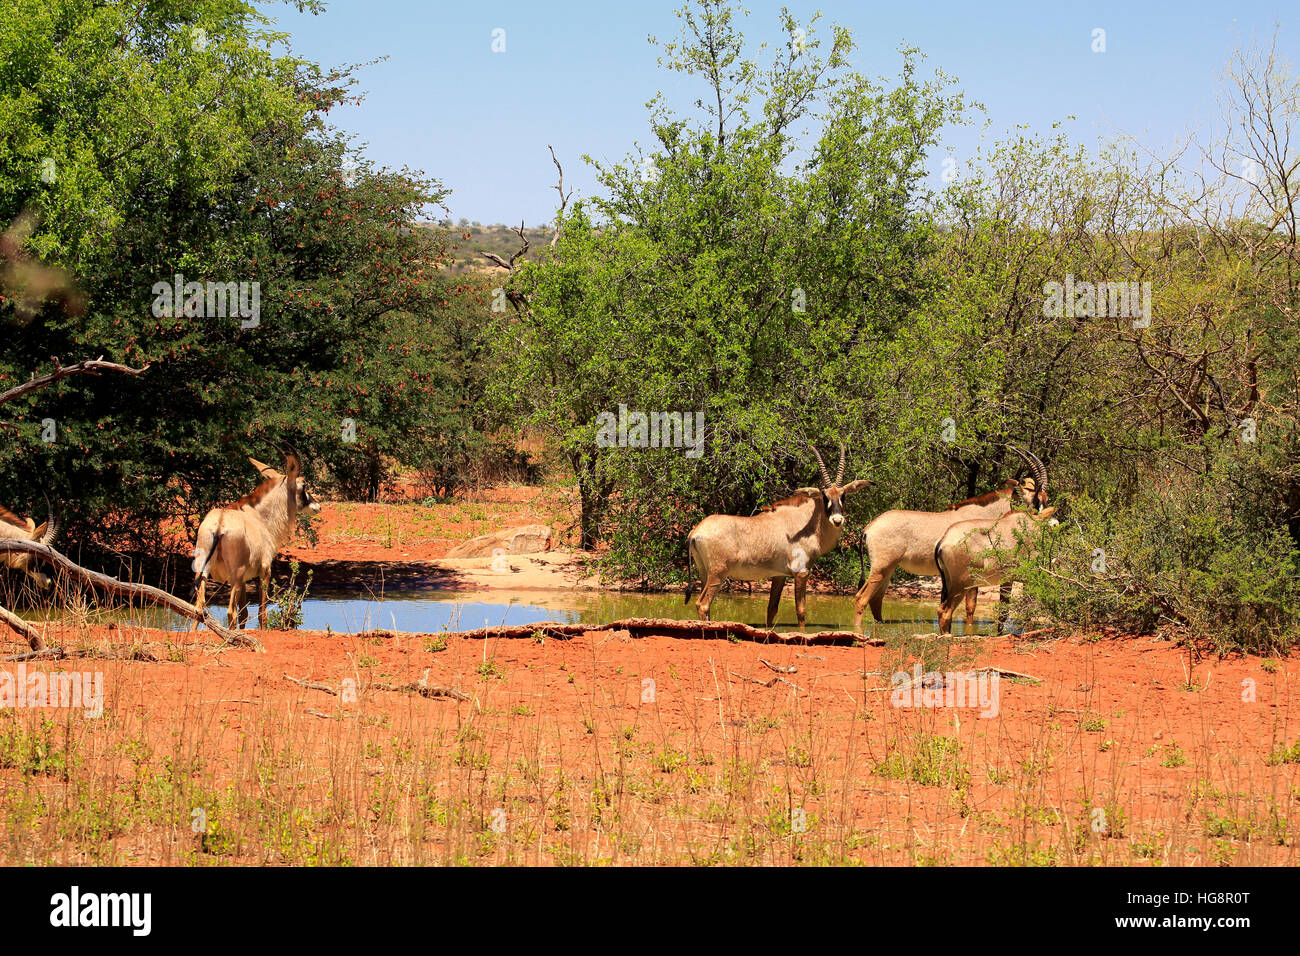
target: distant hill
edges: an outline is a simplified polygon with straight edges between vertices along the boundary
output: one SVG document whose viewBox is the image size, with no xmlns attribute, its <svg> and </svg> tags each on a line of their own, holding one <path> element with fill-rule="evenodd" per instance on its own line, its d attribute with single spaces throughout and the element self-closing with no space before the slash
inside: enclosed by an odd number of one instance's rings
<svg viewBox="0 0 1300 956">
<path fill-rule="evenodd" d="M 447 271 L 456 272 L 489 272 L 500 271 L 498 267 L 482 256 L 480 252 L 492 252 L 507 260 L 519 250 L 521 242 L 513 227 L 501 224 L 483 225 L 474 223 L 448 226 L 444 220 L 440 228 L 449 228 L 452 236 L 451 262 Z M 529 250 L 522 258 L 534 262 L 549 245 L 553 231 L 550 227 L 529 227 L 523 231 L 529 242 Z M 429 223 L 425 228 L 436 228 L 439 224 Z"/>
</svg>

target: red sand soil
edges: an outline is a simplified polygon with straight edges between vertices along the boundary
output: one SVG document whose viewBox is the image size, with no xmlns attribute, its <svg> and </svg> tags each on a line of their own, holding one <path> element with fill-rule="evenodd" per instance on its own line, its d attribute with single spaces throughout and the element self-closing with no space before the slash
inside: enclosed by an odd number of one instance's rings
<svg viewBox="0 0 1300 956">
<path fill-rule="evenodd" d="M 1295 661 L 1236 657 L 1189 662 L 1186 650 L 1152 637 L 954 642 L 952 671 L 989 665 L 1038 678 L 1039 684 L 1000 679 L 997 715 L 986 718 L 970 707 L 898 707 L 891 704 L 890 677 L 939 645 L 913 642 L 908 649 L 809 646 L 596 631 L 571 639 L 477 639 L 454 635 L 264 632 L 265 654 L 221 647 L 213 634 L 66 626 L 50 643 L 101 647 L 143 643 L 159 661 L 78 660 L 24 665 L 30 670 L 103 672 L 106 715 L 97 721 L 64 711 L 0 710 L 0 863 L 60 862 L 167 863 L 761 863 L 1296 864 L 1300 819 L 1300 674 Z M 511 487 L 456 506 L 325 504 L 318 549 L 298 542 L 289 554 L 312 561 L 429 561 L 465 537 L 512 524 L 563 521 L 571 503 L 563 491 Z M 76 749 L 76 773 L 54 773 L 14 743 L 37 733 L 43 718 L 56 721 L 52 747 Z M 364 688 L 422 680 L 464 691 L 469 701 Z M 223 837 L 192 835 L 189 814 L 210 805 Z M 358 688 L 358 701 L 294 684 L 288 677 Z M 0 632 L 0 656 L 27 649 L 11 632 Z"/>
<path fill-rule="evenodd" d="M 882 648 L 762 644 L 599 631 L 568 640 L 438 638 L 405 634 L 262 633 L 267 653 L 217 648 L 211 636 L 139 632 L 164 662 L 80 661 L 38 665 L 44 670 L 102 669 L 107 687 L 106 719 L 64 718 L 86 753 L 114 754 L 116 735 L 144 737 L 158 753 L 184 752 L 200 764 L 196 778 L 250 788 L 260 801 L 277 798 L 264 770 L 252 770 L 249 743 L 273 737 L 293 742 L 294 786 L 311 820 L 346 787 L 415 778 L 468 814 L 376 847 L 368 819 L 329 831 L 349 862 L 723 862 L 1296 864 L 1300 763 L 1270 761 L 1300 735 L 1296 663 L 1245 658 L 1200 661 L 1189 671 L 1186 653 L 1152 638 L 982 643 L 975 661 L 1039 678 L 1039 685 L 1000 680 L 998 715 L 985 719 L 971 708 L 895 708 L 880 672 L 900 666 Z M 183 828 L 179 835 L 124 832 L 102 859 L 127 863 L 203 862 Z M 290 682 L 285 675 L 328 684 L 419 681 L 457 688 L 473 698 L 463 702 L 371 690 L 352 703 Z M 923 755 L 936 737 L 959 741 L 961 770 L 954 776 L 889 771 L 890 761 Z M 398 739 L 428 746 L 428 766 L 413 778 L 399 768 Z M 252 846 L 228 862 L 276 862 L 275 852 Z M 82 860 L 85 852 L 54 840 L 47 859 Z M 0 789 L 24 786 L 17 770 L 0 768 Z M 778 673 L 760 661 L 798 670 L 767 686 Z M 497 807 L 511 826 L 497 834 Z M 1110 823 L 1094 830 L 1096 807 Z"/>
</svg>

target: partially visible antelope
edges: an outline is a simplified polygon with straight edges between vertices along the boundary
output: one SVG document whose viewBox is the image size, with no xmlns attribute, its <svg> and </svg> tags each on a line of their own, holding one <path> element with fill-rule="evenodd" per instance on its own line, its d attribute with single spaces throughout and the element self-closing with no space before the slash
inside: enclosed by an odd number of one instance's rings
<svg viewBox="0 0 1300 956">
<path fill-rule="evenodd" d="M 836 548 L 844 524 L 843 497 L 868 486 L 869 480 L 859 479 L 840 487 L 845 465 L 845 447 L 841 443 L 839 468 L 833 481 L 817 448 L 813 448 L 824 486 L 798 488 L 793 496 L 774 503 L 771 510 L 752 516 L 711 515 L 700 521 L 688 535 L 687 582 L 685 604 L 690 602 L 697 568 L 704 583 L 696 605 L 699 620 L 710 620 L 710 604 L 726 579 L 753 581 L 772 579 L 765 625 L 770 628 L 774 623 L 786 577 L 794 576 L 795 609 L 800 628 L 806 621 L 806 585 L 812 561 Z"/>
<path fill-rule="evenodd" d="M 298 457 L 291 454 L 286 457 L 283 473 L 254 459 L 248 459 L 265 479 L 255 491 L 226 507 L 213 509 L 205 517 L 200 527 L 194 552 L 195 604 L 201 610 L 204 606 L 207 580 L 231 587 L 227 627 L 244 628 L 247 620 L 247 584 L 254 580 L 258 581 L 260 593 L 259 628 L 266 629 L 268 588 L 274 558 L 293 536 L 299 513 L 319 514 L 320 506 L 306 489 Z"/>
<path fill-rule="evenodd" d="M 1011 448 L 1028 464 L 1034 475 L 1019 482 L 1011 478 L 997 490 L 953 504 L 943 511 L 936 512 L 893 510 L 882 513 L 869 523 L 864 532 L 872 572 L 855 596 L 854 630 L 861 631 L 864 610 L 869 604 L 874 621 L 881 622 L 883 598 L 891 576 L 898 567 L 917 575 L 938 575 L 934 554 L 935 544 L 954 523 L 974 519 L 994 521 L 1009 513 L 1017 503 L 1033 511 L 1041 511 L 1047 501 L 1047 469 L 1037 457 L 1019 448 Z M 975 604 L 972 599 L 967 614 L 973 614 Z"/>
<path fill-rule="evenodd" d="M 53 542 L 58 530 L 57 521 L 51 516 L 38 527 L 30 518 L 24 519 L 0 506 L 0 538 L 16 539 L 32 541 L 48 546 Z M 29 576 L 37 586 L 43 589 L 49 588 L 52 582 L 49 576 L 33 569 L 32 555 L 25 553 L 10 553 L 0 556 L 0 563 Z"/>
<path fill-rule="evenodd" d="M 949 527 L 934 549 L 934 558 L 942 579 L 939 620 L 939 633 L 949 633 L 957 605 L 966 597 L 966 630 L 971 628 L 978 589 L 983 586 L 1010 584 L 1008 569 L 1018 555 L 1036 547 L 1036 538 L 1043 528 L 1058 523 L 1052 516 L 1057 509 L 1053 506 L 1036 513 L 1016 510 L 990 524 L 987 518 L 957 522 Z"/>
</svg>

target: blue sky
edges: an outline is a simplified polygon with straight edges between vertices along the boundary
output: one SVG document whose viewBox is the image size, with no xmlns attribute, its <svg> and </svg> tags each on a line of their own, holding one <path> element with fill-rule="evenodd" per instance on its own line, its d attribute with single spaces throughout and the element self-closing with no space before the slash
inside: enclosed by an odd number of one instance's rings
<svg viewBox="0 0 1300 956">
<path fill-rule="evenodd" d="M 370 159 L 383 166 L 420 168 L 452 189 L 451 215 L 490 222 L 549 223 L 556 207 L 555 174 L 546 145 L 553 144 L 565 167 L 566 183 L 587 196 L 597 190 L 593 171 L 578 158 L 584 153 L 610 160 L 625 158 L 636 142 L 649 143 L 646 101 L 661 89 L 678 112 L 687 112 L 697 93 L 687 80 L 658 68 L 648 34 L 667 41 L 677 36 L 676 3 L 616 4 L 559 0 L 482 4 L 400 0 L 333 0 L 321 16 L 304 15 L 283 4 L 263 8 L 291 38 L 294 51 L 327 67 L 387 58 L 358 72 L 364 103 L 334 112 L 334 125 L 357 136 Z M 785 3 L 802 23 L 816 10 L 854 31 L 854 67 L 872 76 L 896 74 L 899 44 L 915 45 L 988 110 L 992 130 L 959 129 L 945 138 L 958 162 L 975 149 L 981 136 L 996 138 L 1018 123 L 1047 134 L 1058 120 L 1073 139 L 1093 147 L 1101 137 L 1129 134 L 1162 146 L 1215 115 L 1215 81 L 1234 49 L 1255 40 L 1267 44 L 1279 24 L 1278 52 L 1293 63 L 1300 59 L 1300 23 L 1283 0 L 1269 2 L 1093 3 L 851 2 Z M 751 1 L 744 32 L 748 41 L 782 42 L 777 3 Z M 1094 28 L 1106 30 L 1106 52 L 1092 52 Z M 505 53 L 492 52 L 492 30 L 505 29 Z"/>
</svg>

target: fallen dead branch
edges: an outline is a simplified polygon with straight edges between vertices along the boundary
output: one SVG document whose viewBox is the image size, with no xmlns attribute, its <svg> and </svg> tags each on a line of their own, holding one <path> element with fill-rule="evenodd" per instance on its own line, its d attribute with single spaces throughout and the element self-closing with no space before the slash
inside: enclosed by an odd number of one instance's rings
<svg viewBox="0 0 1300 956">
<path fill-rule="evenodd" d="M 537 635 L 550 638 L 568 639 L 596 631 L 625 630 L 637 637 L 659 634 L 681 638 L 726 639 L 743 639 L 761 643 L 804 645 L 849 646 L 862 645 L 883 646 L 886 640 L 848 631 L 823 631 L 810 634 L 785 634 L 737 622 L 631 618 L 600 624 L 541 622 L 532 624 L 490 626 L 446 635 L 471 639 L 506 638 L 531 638 Z"/>
<path fill-rule="evenodd" d="M 1042 679 L 1026 674 L 1001 668 L 990 666 L 986 666 L 973 669 L 977 672 L 992 672 L 1009 679 L 1021 679 L 1031 681 L 1037 684 L 1042 684 Z"/>
<path fill-rule="evenodd" d="M 452 687 L 428 685 L 428 670 L 420 681 L 401 684 L 373 683 L 360 684 L 357 689 L 358 696 L 370 690 L 403 693 L 414 693 L 430 699 L 437 698 L 454 699 L 464 701 L 472 701 L 471 695 Z M 340 691 L 324 683 L 292 677 L 285 672 L 284 679 L 299 686 L 340 697 Z"/>
<path fill-rule="evenodd" d="M 125 582 L 104 574 L 83 568 L 50 547 L 31 540 L 0 538 L 0 554 L 15 552 L 32 554 L 64 572 L 80 583 L 119 596 L 139 599 L 152 604 L 160 605 L 191 620 L 205 624 L 228 644 L 263 652 L 265 647 L 256 639 L 244 633 L 228 629 L 219 624 L 206 609 L 202 612 L 195 606 L 160 589 L 148 585 Z"/>
<path fill-rule="evenodd" d="M 783 674 L 793 674 L 798 673 L 798 667 L 793 665 L 786 667 L 775 665 L 768 661 L 761 658 L 757 661 L 775 672 Z"/>
<path fill-rule="evenodd" d="M 785 678 L 780 676 L 776 676 L 767 681 L 754 677 L 750 677 L 733 672 L 729 672 L 730 676 L 742 680 L 754 683 L 767 688 L 773 687 L 777 683 L 783 683 L 792 687 L 796 690 L 802 692 L 802 688 Z"/>
<path fill-rule="evenodd" d="M 1032 630 L 1016 633 L 1011 633 L 999 635 L 998 639 L 1010 638 L 1018 640 L 1031 639 L 1040 635 L 1051 633 L 1060 629 L 1052 625 Z"/>
<path fill-rule="evenodd" d="M 336 696 L 339 696 L 339 691 L 323 683 L 300 679 L 292 677 L 285 672 L 282 677 L 288 681 L 308 689 L 312 689 Z"/>
<path fill-rule="evenodd" d="M 426 698 L 446 698 L 464 701 L 471 701 L 472 697 L 468 694 L 455 688 L 429 685 L 422 681 L 396 685 L 376 683 L 363 685 L 364 690 L 372 689 L 391 692 L 406 693 L 414 693 Z"/>
<path fill-rule="evenodd" d="M 17 633 L 26 639 L 35 652 L 45 650 L 46 644 L 40 631 L 4 607 L 0 606 L 0 621 L 7 625 Z"/>
<path fill-rule="evenodd" d="M 140 647 L 100 649 L 96 648 L 80 648 L 48 647 L 3 658 L 5 662 L 21 662 L 43 660 L 54 660 L 80 658 L 85 659 L 124 660 L 158 663 L 159 659 L 147 649 Z"/>
</svg>

